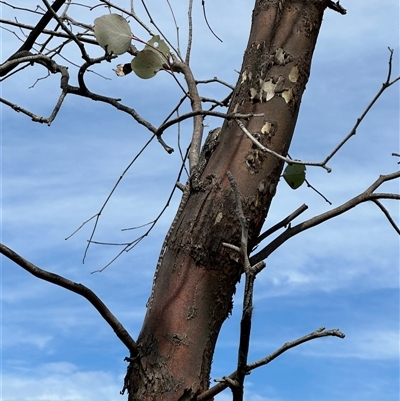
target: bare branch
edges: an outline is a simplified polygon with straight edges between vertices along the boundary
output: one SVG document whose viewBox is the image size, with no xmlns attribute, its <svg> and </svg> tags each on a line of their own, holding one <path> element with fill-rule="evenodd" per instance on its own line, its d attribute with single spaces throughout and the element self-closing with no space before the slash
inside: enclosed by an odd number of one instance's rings
<svg viewBox="0 0 400 401">
<path fill-rule="evenodd" d="M 320 191 L 318 191 L 313 185 L 312 186 L 306 178 L 305 181 L 308 187 L 315 191 L 316 193 L 322 197 L 325 201 L 331 205 L 332 205 L 332 201 L 331 203 Z"/>
<path fill-rule="evenodd" d="M 250 258 L 250 263 L 253 264 L 265 259 L 286 241 L 299 233 L 333 218 L 348 211 L 358 205 L 364 202 L 379 199 L 391 199 L 400 200 L 400 195 L 384 193 L 373 193 L 377 188 L 385 182 L 400 178 L 400 171 L 386 175 L 382 175 L 368 188 L 362 193 L 337 207 L 303 222 L 293 227 L 290 227 L 276 238 L 260 251 Z"/>
<path fill-rule="evenodd" d="M 381 88 L 366 108 L 362 114 L 357 120 L 355 124 L 349 133 L 337 146 L 326 158 L 323 162 L 324 165 L 335 155 L 352 136 L 356 135 L 356 130 L 370 110 L 382 94 L 387 88 L 391 86 L 395 83 L 400 80 L 400 76 L 390 82 L 391 77 L 392 65 L 393 54 L 394 50 L 389 48 L 390 55 L 389 60 L 388 75 L 386 81 L 383 83 Z"/>
<path fill-rule="evenodd" d="M 120 231 L 126 231 L 135 229 L 146 226 L 150 226 L 145 233 L 133 240 L 126 243 L 115 243 L 94 241 L 93 238 L 98 222 L 107 202 L 110 200 L 112 193 L 115 189 L 133 163 L 134 159 L 125 170 L 113 188 L 112 191 L 108 196 L 100 211 L 90 218 L 82 223 L 75 231 L 66 238 L 66 240 L 73 236 L 77 232 L 85 225 L 92 220 L 96 218 L 94 226 L 84 254 L 84 261 L 90 244 L 95 244 L 115 246 L 124 246 L 122 250 L 115 255 L 105 266 L 92 272 L 93 273 L 101 273 L 107 268 L 125 252 L 129 252 L 145 238 L 148 236 L 166 210 L 169 206 L 176 189 L 177 188 L 183 191 L 187 187 L 181 188 L 179 180 L 185 167 L 183 161 L 177 177 L 177 181 L 170 193 L 165 204 L 154 220 L 140 226 L 129 228 L 124 228 Z M 146 147 L 154 137 L 144 146 Z M 136 160 L 139 155 L 134 158 Z M 144 149 L 142 147 L 141 153 Z"/>
<path fill-rule="evenodd" d="M 180 49 L 180 44 L 179 27 L 177 21 L 175 17 L 175 14 L 169 0 L 166 0 L 166 1 L 171 12 L 172 17 L 175 25 L 177 40 L 177 53 L 180 58 L 181 58 Z"/>
<path fill-rule="evenodd" d="M 248 365 L 248 370 L 250 371 L 261 366 L 265 365 L 269 363 L 288 350 L 311 340 L 324 337 L 331 336 L 341 338 L 345 338 L 345 334 L 340 331 L 339 329 L 325 330 L 325 327 L 321 327 L 313 332 L 295 340 L 284 344 L 277 350 L 271 354 L 264 358 L 258 361 L 252 363 Z"/>
<path fill-rule="evenodd" d="M 90 302 L 114 331 L 117 336 L 128 349 L 133 357 L 138 355 L 138 351 L 136 343 L 122 325 L 95 293 L 85 286 L 79 283 L 74 282 L 56 274 L 44 270 L 36 266 L 19 255 L 3 244 L 0 244 L 0 253 L 36 277 L 62 287 L 83 297 Z"/>
<path fill-rule="evenodd" d="M 387 209 L 376 199 L 372 199 L 372 203 L 373 201 L 381 210 L 385 215 L 389 222 L 398 234 L 400 235 L 400 229 L 397 225 L 394 220 L 391 216 Z"/>
<path fill-rule="evenodd" d="M 144 1 L 142 0 L 141 1 L 143 6 L 150 20 L 150 23 L 154 25 L 154 26 L 168 45 L 170 46 L 170 48 L 174 50 L 174 51 L 181 61 L 182 61 L 181 56 L 179 50 L 175 48 L 171 42 L 169 40 L 166 35 L 164 35 L 160 28 L 157 25 L 153 19 Z M 99 0 L 104 2 L 106 1 L 104 0 Z M 155 34 L 151 35 L 154 36 L 154 35 Z"/>
<path fill-rule="evenodd" d="M 202 0 L 203 15 L 205 20 L 206 24 L 210 31 L 215 37 L 217 39 L 222 43 L 223 42 L 216 34 L 211 27 L 208 21 L 205 8 L 205 0 Z"/>
<path fill-rule="evenodd" d="M 203 116 L 200 114 L 198 114 L 193 117 L 193 131 L 191 143 L 188 157 L 189 161 L 190 173 L 194 171 L 195 166 L 198 164 L 201 147 L 201 143 L 203 134 Z M 190 68 L 186 63 L 176 61 L 173 63 L 179 67 L 182 71 L 184 75 L 188 88 L 189 95 L 191 100 L 191 107 L 194 112 L 201 112 L 202 110 L 201 99 L 198 92 L 196 83 L 194 77 Z"/>
<path fill-rule="evenodd" d="M 253 303 L 254 282 L 256 275 L 261 269 L 265 267 L 265 263 L 261 261 L 255 270 L 250 265 L 247 248 L 248 248 L 248 235 L 249 221 L 244 215 L 240 195 L 237 188 L 237 184 L 230 171 L 226 172 L 235 198 L 236 208 L 236 212 L 240 222 L 241 228 L 241 247 L 237 249 L 241 257 L 245 274 L 245 286 L 243 300 L 242 317 L 240 325 L 240 336 L 238 352 L 237 374 L 233 386 L 226 377 L 225 379 L 231 388 L 233 396 L 233 401 L 243 401 L 244 380 L 247 370 L 247 360 L 248 356 L 251 330 Z M 223 245 L 232 248 L 234 247 L 224 243 Z"/>
<path fill-rule="evenodd" d="M 36 40 L 53 17 L 53 13 L 51 11 L 47 11 L 42 17 L 38 23 L 35 27 L 31 32 L 26 40 L 23 44 L 8 60 L 10 60 L 14 58 L 18 58 L 18 53 L 25 51 L 30 51 L 32 48 Z M 55 0 L 51 7 L 54 12 L 56 12 L 62 7 L 66 0 Z M 11 67 L 0 70 L 0 76 L 7 75 L 15 66 L 9 66 Z"/>
<path fill-rule="evenodd" d="M 282 354 L 290 349 L 312 340 L 315 339 L 331 336 L 342 338 L 346 336 L 338 329 L 326 330 L 322 327 L 307 335 L 293 341 L 285 343 L 284 345 L 274 352 L 268 356 L 258 361 L 252 363 L 247 366 L 247 371 L 248 373 L 257 368 L 264 365 L 268 364 Z M 216 380 L 221 382 L 207 390 L 201 394 L 196 398 L 196 401 L 204 401 L 212 399 L 216 395 L 220 393 L 229 387 L 227 378 L 231 379 L 228 381 L 235 381 L 237 376 L 237 370 L 222 380 Z"/>
<path fill-rule="evenodd" d="M 299 160 L 294 160 L 290 158 L 281 155 L 274 151 L 267 148 L 263 145 L 251 134 L 240 120 L 235 119 L 236 122 L 249 139 L 261 150 L 266 153 L 268 153 L 284 161 L 289 164 L 297 164 L 314 166 L 318 166 L 323 168 L 329 172 L 331 172 L 330 168 L 326 166 L 324 162 L 306 162 Z"/>
<path fill-rule="evenodd" d="M 258 237 L 256 241 L 255 245 L 258 245 L 260 243 L 266 238 L 278 230 L 288 225 L 296 218 L 301 214 L 308 209 L 307 205 L 304 204 L 301 206 L 292 213 L 276 224 L 272 227 L 267 230 Z"/>
<path fill-rule="evenodd" d="M 36 62 L 44 66 L 52 73 L 61 73 L 61 87 L 62 91 L 54 108 L 50 116 L 47 118 L 39 116 L 5 99 L 0 98 L 0 102 L 5 104 L 17 111 L 27 115 L 32 118 L 33 121 L 50 125 L 56 117 L 61 106 L 68 92 L 68 86 L 69 74 L 67 68 L 59 65 L 53 60 L 43 55 L 39 54 L 37 55 L 30 55 L 5 62 L 0 68 L 0 75 L 15 65 L 26 62 Z M 26 53 L 30 52 L 23 52 Z"/>
<path fill-rule="evenodd" d="M 24 29 L 32 30 L 35 29 L 35 26 L 24 24 L 23 23 L 10 20 L 0 19 L 0 24 L 5 24 L 18 27 Z M 54 30 L 43 29 L 42 34 L 51 35 L 49 36 L 64 38 L 71 38 L 68 34 Z M 82 33 L 79 33 L 75 35 L 81 42 L 98 46 L 98 42 L 96 40 L 84 37 Z"/>
<path fill-rule="evenodd" d="M 210 110 L 198 110 L 183 114 L 180 116 L 167 122 L 166 122 L 159 126 L 155 133 L 157 135 L 162 135 L 164 131 L 173 125 L 195 116 L 212 116 L 217 117 L 228 120 L 237 119 L 239 118 L 244 119 L 248 119 L 252 117 L 262 117 L 265 115 L 261 113 L 255 114 L 256 113 L 242 114 L 237 113 L 229 114 L 223 113 Z"/>
<path fill-rule="evenodd" d="M 188 41 L 187 46 L 185 60 L 185 62 L 188 66 L 190 63 L 190 59 L 192 43 L 193 35 L 193 21 L 192 16 L 193 0 L 189 0 L 188 11 Z"/>
<path fill-rule="evenodd" d="M 103 102 L 111 105 L 117 109 L 126 113 L 131 116 L 140 124 L 146 127 L 150 131 L 155 134 L 157 130 L 151 123 L 141 117 L 134 109 L 124 105 L 120 103 L 120 99 L 116 99 L 98 94 L 88 91 L 83 91 L 81 88 L 68 85 L 68 93 L 89 98 L 93 100 Z"/>
<path fill-rule="evenodd" d="M 82 57 L 87 63 L 91 60 L 82 42 L 79 41 L 76 35 L 74 35 L 72 31 L 66 26 L 62 20 L 57 14 L 55 10 L 51 7 L 47 0 L 42 0 L 43 2 L 46 6 L 48 10 L 52 15 L 53 17 L 72 40 L 76 43 L 79 48 L 81 52 Z"/>
<path fill-rule="evenodd" d="M 345 15 L 347 12 L 347 10 L 342 7 L 339 3 L 339 1 L 335 2 L 331 1 L 330 0 L 327 6 L 327 7 L 335 11 L 341 13 L 339 14 Z"/>
<path fill-rule="evenodd" d="M 213 77 L 215 78 L 204 80 L 196 80 L 196 83 L 199 84 L 206 84 L 214 82 L 219 83 L 231 89 L 232 90 L 234 90 L 234 86 L 216 77 Z"/>
</svg>

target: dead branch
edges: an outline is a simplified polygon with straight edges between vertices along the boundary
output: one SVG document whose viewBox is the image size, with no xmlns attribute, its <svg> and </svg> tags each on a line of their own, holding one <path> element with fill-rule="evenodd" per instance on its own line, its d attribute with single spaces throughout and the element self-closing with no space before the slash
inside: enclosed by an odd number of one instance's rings
<svg viewBox="0 0 400 401">
<path fill-rule="evenodd" d="M 94 215 L 85 221 L 71 234 L 64 240 L 68 240 L 88 223 L 94 219 L 95 219 L 94 225 L 92 229 L 91 234 L 84 252 L 83 261 L 84 264 L 90 245 L 93 244 L 97 244 L 113 246 L 123 246 L 123 249 L 116 254 L 105 266 L 92 272 L 93 273 L 100 273 L 107 268 L 125 252 L 129 252 L 145 238 L 149 235 L 165 211 L 169 206 L 176 189 L 177 188 L 181 189 L 178 184 L 180 178 L 185 166 L 183 161 L 177 177 L 177 182 L 171 190 L 166 202 L 154 220 L 138 227 L 130 228 L 124 228 L 120 231 L 126 231 L 135 229 L 146 226 L 149 226 L 145 233 L 131 241 L 124 243 L 115 243 L 95 241 L 93 239 L 101 215 L 115 190 L 127 172 L 140 155 L 154 138 L 153 136 L 142 148 L 140 151 L 125 169 L 117 181 L 98 212 Z"/>
<path fill-rule="evenodd" d="M 325 327 L 321 327 L 313 332 L 295 340 L 290 342 L 286 343 L 277 350 L 268 356 L 250 364 L 248 366 L 249 371 L 269 363 L 275 359 L 286 351 L 308 341 L 319 338 L 330 336 L 341 338 L 345 338 L 345 334 L 340 331 L 339 329 L 325 330 Z"/>
<path fill-rule="evenodd" d="M 31 25 L 30 25 L 19 22 L 13 21 L 12 20 L 0 19 L 0 24 L 4 24 L 14 26 L 32 31 L 36 27 Z M 43 29 L 42 34 L 45 34 L 51 36 L 51 37 L 70 38 L 70 36 L 64 32 L 62 32 L 54 30 Z M 85 34 L 79 33 L 77 33 L 76 36 L 81 42 L 89 44 L 98 46 L 98 42 L 96 40 L 88 38 L 81 36 Z M 69 16 L 67 20 L 70 20 Z"/>
<path fill-rule="evenodd" d="M 175 52 L 178 58 L 183 62 L 182 57 L 181 59 L 180 52 L 175 47 L 169 40 L 167 36 L 165 35 L 164 34 L 155 22 L 152 16 L 147 7 L 146 3 L 142 0 L 141 1 L 141 2 L 150 20 L 150 22 L 156 29 L 159 33 L 160 35 L 174 52 Z M 99 0 L 105 2 L 107 2 L 104 0 Z M 107 3 L 109 3 L 108 0 Z"/>
<path fill-rule="evenodd" d="M 193 172 L 195 167 L 198 163 L 200 154 L 202 137 L 203 137 L 203 119 L 204 117 L 200 114 L 196 114 L 198 115 L 193 116 L 193 130 L 191 143 L 188 157 L 189 161 L 190 172 Z M 174 65 L 180 69 L 183 73 L 187 84 L 190 100 L 191 98 L 191 105 L 193 112 L 201 112 L 202 110 L 201 99 L 199 95 L 196 83 L 194 77 L 190 68 L 186 63 L 181 62 L 177 60 L 174 60 Z"/>
<path fill-rule="evenodd" d="M 376 204 L 381 210 L 385 215 L 389 222 L 397 233 L 400 235 L 400 229 L 397 225 L 394 220 L 391 216 L 387 209 L 376 199 L 372 199 L 372 202 Z"/>
<path fill-rule="evenodd" d="M 189 0 L 188 9 L 188 41 L 186 51 L 185 62 L 188 66 L 190 63 L 190 58 L 192 45 L 193 35 L 193 15 L 192 11 L 193 5 L 193 0 Z"/>
<path fill-rule="evenodd" d="M 303 222 L 293 227 L 289 227 L 286 231 L 281 234 L 261 250 L 250 258 L 250 263 L 253 264 L 265 259 L 285 242 L 292 237 L 303 231 L 320 224 L 337 216 L 346 212 L 360 204 L 369 201 L 381 199 L 387 199 L 400 200 L 400 195 L 388 193 L 373 193 L 377 188 L 385 182 L 400 178 L 400 171 L 386 175 L 382 175 L 368 188 L 362 193 L 337 207 Z"/>
<path fill-rule="evenodd" d="M 292 221 L 309 208 L 304 204 L 301 206 L 292 213 L 276 224 L 272 227 L 267 230 L 258 237 L 256 241 L 255 245 L 257 245 L 263 241 L 266 238 L 278 230 L 289 225 Z"/>
<path fill-rule="evenodd" d="M 237 184 L 230 171 L 226 172 L 235 198 L 236 212 L 240 222 L 241 228 L 241 243 L 240 248 L 234 246 L 230 244 L 222 244 L 236 250 L 240 255 L 245 275 L 245 286 L 243 299 L 242 316 L 240 327 L 240 336 L 238 352 L 237 374 L 235 380 L 231 381 L 226 378 L 225 379 L 232 391 L 233 397 L 233 401 L 243 401 L 244 379 L 247 372 L 247 361 L 249 349 L 251 329 L 253 304 L 254 282 L 257 273 L 265 267 L 265 264 L 262 260 L 258 265 L 253 268 L 250 265 L 247 248 L 248 248 L 248 235 L 249 221 L 244 215 L 240 195 L 237 188 Z"/>
<path fill-rule="evenodd" d="M 308 187 L 310 188 L 320 196 L 330 205 L 332 205 L 332 202 L 319 191 L 312 185 L 311 185 L 307 179 L 305 179 L 305 181 Z"/>
<path fill-rule="evenodd" d="M 249 119 L 252 117 L 263 117 L 265 114 L 254 114 L 256 113 L 242 114 L 238 113 L 230 114 L 223 113 L 210 110 L 199 110 L 195 111 L 192 111 L 184 114 L 174 119 L 168 121 L 159 126 L 159 127 L 155 133 L 157 135 L 162 135 L 165 130 L 174 125 L 185 120 L 199 115 L 202 116 L 212 116 L 217 117 L 228 120 L 237 119 Z"/>
<path fill-rule="evenodd" d="M 85 286 L 67 279 L 59 275 L 49 272 L 38 267 L 25 259 L 3 244 L 0 243 L 0 253 L 36 277 L 62 287 L 83 297 L 89 301 L 114 331 L 117 336 L 128 349 L 132 356 L 138 356 L 138 351 L 136 342 L 132 338 L 120 322 L 111 312 L 95 293 Z"/>
<path fill-rule="evenodd" d="M 37 24 L 21 47 L 7 60 L 9 60 L 16 57 L 20 52 L 26 51 L 30 51 L 39 36 L 48 24 L 53 18 L 53 13 L 48 10 L 42 17 Z M 66 0 L 55 0 L 51 7 L 54 12 L 56 12 L 62 7 Z M 0 76 L 6 75 L 14 68 L 14 64 L 9 66 L 10 67 L 0 70 Z"/>
<path fill-rule="evenodd" d="M 340 13 L 340 14 L 345 15 L 347 12 L 347 10 L 342 7 L 339 3 L 339 1 L 335 2 L 331 1 L 330 0 L 327 6 L 328 8 Z"/>
<path fill-rule="evenodd" d="M 234 86 L 216 77 L 213 77 L 215 78 L 204 80 L 196 80 L 196 83 L 199 84 L 205 84 L 214 82 L 219 83 L 227 87 L 233 91 L 234 90 Z"/>
<path fill-rule="evenodd" d="M 389 60 L 388 74 L 386 80 L 382 85 L 380 89 L 372 100 L 361 115 L 357 120 L 355 124 L 349 133 L 336 147 L 326 158 L 322 163 L 324 165 L 338 152 L 351 137 L 355 135 L 358 127 L 376 102 L 385 90 L 400 80 L 400 76 L 391 81 L 392 64 L 394 49 L 388 48 L 390 53 Z"/>
<path fill-rule="evenodd" d="M 46 56 L 39 54 L 35 55 L 27 55 L 23 57 L 12 59 L 4 63 L 0 68 L 0 76 L 4 71 L 11 70 L 16 65 L 26 62 L 37 63 L 46 67 L 49 72 L 53 74 L 57 73 L 61 74 L 60 84 L 62 91 L 50 116 L 46 118 L 37 115 L 24 108 L 5 99 L 0 98 L 0 102 L 4 103 L 16 111 L 29 116 L 33 121 L 50 125 L 55 119 L 68 92 L 69 73 L 67 68 L 58 64 L 53 60 Z M 24 50 L 23 54 L 30 53 Z"/>
<path fill-rule="evenodd" d="M 338 329 L 325 330 L 325 327 L 321 327 L 315 331 L 293 341 L 285 343 L 277 350 L 268 356 L 260 360 L 247 365 L 247 373 L 259 367 L 269 363 L 285 352 L 306 342 L 316 339 L 331 336 L 337 337 L 343 339 L 346 335 Z M 215 381 L 219 382 L 218 384 L 205 391 L 196 398 L 196 401 L 204 401 L 212 399 L 216 395 L 220 393 L 230 386 L 229 382 L 236 382 L 237 370 L 228 376 L 222 379 L 216 379 Z"/>
<path fill-rule="evenodd" d="M 156 34 L 144 23 L 142 22 L 134 12 L 133 7 L 131 7 L 131 11 L 129 11 L 125 9 L 114 4 L 107 0 L 98 0 L 102 3 L 106 4 L 108 7 L 113 8 L 125 14 L 130 16 L 149 33 L 150 36 L 154 36 Z"/>
<path fill-rule="evenodd" d="M 235 119 L 235 120 L 241 129 L 252 142 L 262 151 L 273 155 L 289 164 L 297 164 L 323 167 L 328 173 L 332 170 L 326 165 L 329 161 L 344 145 L 350 138 L 356 134 L 356 130 L 370 110 L 385 90 L 400 80 L 400 76 L 391 81 L 392 63 L 394 49 L 389 48 L 390 55 L 389 58 L 389 62 L 388 73 L 386 81 L 383 83 L 381 88 L 359 118 L 357 120 L 354 126 L 350 132 L 322 162 L 306 162 L 299 160 L 294 160 L 279 154 L 274 151 L 267 148 L 263 145 L 249 132 L 241 121 Z M 331 2 L 334 6 L 338 8 L 337 11 L 341 8 L 339 2 L 335 3 Z"/>
<path fill-rule="evenodd" d="M 214 36 L 217 39 L 222 43 L 223 42 L 216 34 L 211 27 L 208 21 L 205 6 L 205 0 L 202 0 L 202 4 L 204 20 L 205 20 L 206 24 L 210 31 Z"/>
<path fill-rule="evenodd" d="M 247 129 L 241 121 L 237 119 L 235 119 L 236 122 L 241 129 L 246 135 L 260 150 L 264 152 L 272 155 L 284 161 L 289 164 L 297 164 L 314 166 L 318 166 L 324 168 L 327 172 L 331 172 L 331 169 L 327 166 L 326 166 L 324 162 L 306 162 L 299 160 L 294 160 L 288 157 L 283 156 L 261 144 Z"/>
</svg>

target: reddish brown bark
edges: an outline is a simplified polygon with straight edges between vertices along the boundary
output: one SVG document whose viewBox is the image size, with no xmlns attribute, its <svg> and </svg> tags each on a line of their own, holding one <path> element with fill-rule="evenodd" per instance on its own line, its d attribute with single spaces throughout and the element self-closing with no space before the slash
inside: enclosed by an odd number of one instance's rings
<svg viewBox="0 0 400 401">
<path fill-rule="evenodd" d="M 190 197 L 172 233 L 160 268 L 156 277 L 154 294 L 150 302 L 138 342 L 141 358 L 132 363 L 129 375 L 129 400 L 190 400 L 208 388 L 212 358 L 218 334 L 232 307 L 232 298 L 242 270 L 236 254 L 222 246 L 223 241 L 239 245 L 240 224 L 235 213 L 234 199 L 226 175 L 228 169 L 232 172 L 241 195 L 245 214 L 250 220 L 250 250 L 264 222 L 283 167 L 282 161 L 257 149 L 233 120 L 224 123 L 219 143 L 202 176 L 202 185 L 191 192 Z M 263 113 L 264 117 L 254 117 L 244 122 L 248 130 L 265 146 L 283 155 L 287 153 L 292 137 L 299 109 L 302 94 L 309 76 L 311 61 L 324 10 L 328 2 L 324 0 L 297 1 L 257 0 L 253 14 L 252 28 L 242 68 L 230 108 L 230 113 Z"/>
</svg>

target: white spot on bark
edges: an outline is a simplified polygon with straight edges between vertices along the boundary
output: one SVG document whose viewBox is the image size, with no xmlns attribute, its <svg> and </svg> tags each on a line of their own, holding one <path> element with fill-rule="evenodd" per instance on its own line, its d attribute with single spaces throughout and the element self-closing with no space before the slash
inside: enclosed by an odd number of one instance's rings
<svg viewBox="0 0 400 401">
<path fill-rule="evenodd" d="M 292 101 L 293 95 L 292 89 L 288 89 L 290 90 L 286 90 L 282 92 L 282 95 L 281 95 L 283 99 L 284 99 L 286 103 L 289 103 L 291 99 Z"/>
<path fill-rule="evenodd" d="M 223 217 L 223 213 L 221 212 L 219 212 L 216 217 L 215 220 L 214 224 L 218 224 L 222 219 Z"/>
<path fill-rule="evenodd" d="M 292 82 L 297 82 L 299 75 L 299 70 L 297 66 L 294 66 L 291 70 L 289 74 L 289 80 Z"/>
<path fill-rule="evenodd" d="M 265 133 L 269 134 L 271 130 L 272 126 L 273 125 L 269 122 L 266 122 L 261 129 L 261 133 L 265 134 Z"/>
</svg>

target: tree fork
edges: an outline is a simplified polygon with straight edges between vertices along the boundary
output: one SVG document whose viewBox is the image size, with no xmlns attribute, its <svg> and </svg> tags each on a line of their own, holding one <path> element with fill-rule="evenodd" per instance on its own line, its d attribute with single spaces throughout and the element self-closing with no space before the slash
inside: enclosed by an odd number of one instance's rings
<svg viewBox="0 0 400 401">
<path fill-rule="evenodd" d="M 245 216 L 250 219 L 249 234 L 249 249 L 254 245 L 266 217 L 283 168 L 282 160 L 261 151 L 246 136 L 236 122 L 226 120 L 220 133 L 219 144 L 213 153 L 201 177 L 201 186 L 192 190 L 185 206 L 169 237 L 169 242 L 155 280 L 154 292 L 150 301 L 142 329 L 137 341 L 140 357 L 131 362 L 126 379 L 129 401 L 156 400 L 193 400 L 209 387 L 209 377 L 214 350 L 220 328 L 232 309 L 232 297 L 243 270 L 236 253 L 222 246 L 223 242 L 239 245 L 241 229 L 235 210 L 235 201 L 225 172 L 231 170 L 241 196 Z M 302 96 L 309 76 L 311 61 L 324 11 L 330 2 L 326 0 L 256 0 L 249 39 L 238 81 L 232 98 L 229 113 L 262 113 L 264 117 L 254 117 L 242 123 L 263 145 L 280 154 L 286 156 L 292 138 Z"/>
</svg>

